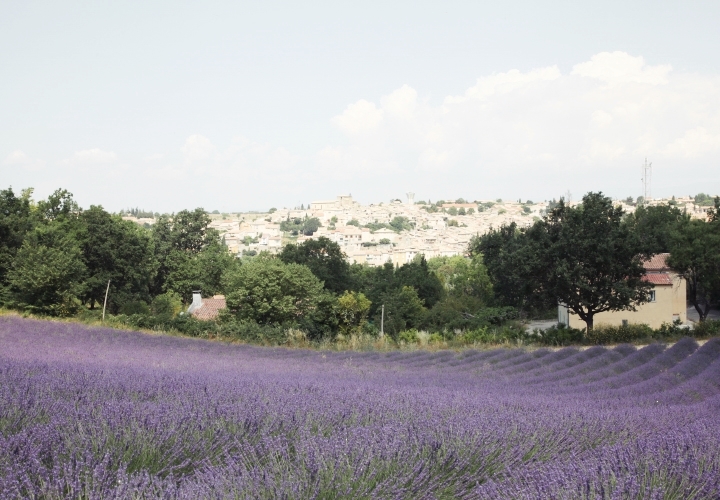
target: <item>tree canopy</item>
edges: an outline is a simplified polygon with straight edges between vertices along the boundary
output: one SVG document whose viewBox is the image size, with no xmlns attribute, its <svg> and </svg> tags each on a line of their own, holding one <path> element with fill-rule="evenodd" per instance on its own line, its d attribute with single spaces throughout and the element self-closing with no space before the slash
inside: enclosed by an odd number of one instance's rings
<svg viewBox="0 0 720 500">
<path fill-rule="evenodd" d="M 293 263 L 286 264 L 279 259 L 272 257 L 258 257 L 225 274 L 223 278 L 223 286 L 226 291 L 227 307 L 236 318 L 256 321 L 261 324 L 282 324 L 300 321 L 313 312 L 317 308 L 322 295 L 323 285 L 307 266 Z"/>
<path fill-rule="evenodd" d="M 278 256 L 280 260 L 287 264 L 293 263 L 307 266 L 318 279 L 323 282 L 325 289 L 335 293 L 339 293 L 352 288 L 351 282 L 350 267 L 339 245 L 325 237 L 308 240 L 299 245 L 287 244 Z"/>
</svg>

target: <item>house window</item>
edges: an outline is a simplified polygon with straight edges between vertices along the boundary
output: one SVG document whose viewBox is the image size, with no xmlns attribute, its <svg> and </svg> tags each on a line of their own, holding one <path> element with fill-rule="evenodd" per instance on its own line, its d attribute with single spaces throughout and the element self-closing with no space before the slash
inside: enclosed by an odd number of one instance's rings
<svg viewBox="0 0 720 500">
<path fill-rule="evenodd" d="M 649 293 L 649 302 L 655 302 L 656 300 L 656 292 L 655 290 L 651 290 Z"/>
</svg>

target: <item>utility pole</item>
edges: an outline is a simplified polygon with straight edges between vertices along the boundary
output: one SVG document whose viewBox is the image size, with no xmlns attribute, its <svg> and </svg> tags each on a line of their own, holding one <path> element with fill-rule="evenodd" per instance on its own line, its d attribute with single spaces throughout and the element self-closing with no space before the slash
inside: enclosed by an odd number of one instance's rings
<svg viewBox="0 0 720 500">
<path fill-rule="evenodd" d="M 381 310 L 381 325 L 380 338 L 384 338 L 384 305 L 383 303 Z"/>
<path fill-rule="evenodd" d="M 102 322 L 104 323 L 106 307 L 107 303 L 107 299 L 109 291 L 110 281 L 112 280 L 108 280 L 104 302 L 102 318 Z"/>
<path fill-rule="evenodd" d="M 643 198 L 645 204 L 650 200 L 652 196 L 651 191 L 652 163 L 648 163 L 645 157 L 645 162 L 642 167 L 642 178 L 641 178 L 643 185 Z"/>
</svg>

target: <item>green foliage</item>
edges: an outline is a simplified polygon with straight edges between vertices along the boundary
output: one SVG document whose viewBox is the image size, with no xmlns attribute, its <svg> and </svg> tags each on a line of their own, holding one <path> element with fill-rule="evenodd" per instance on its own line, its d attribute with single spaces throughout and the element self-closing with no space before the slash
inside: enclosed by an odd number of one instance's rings
<svg viewBox="0 0 720 500">
<path fill-rule="evenodd" d="M 50 195 L 47 200 L 42 200 L 37 203 L 37 211 L 42 220 L 46 221 L 65 220 L 74 219 L 80 214 L 80 209 L 78 205 L 74 200 L 73 196 L 69 191 L 62 189 L 58 189 Z"/>
<path fill-rule="evenodd" d="M 309 236 L 318 230 L 321 224 L 318 218 L 304 218 L 306 219 L 296 218 L 290 219 L 289 215 L 287 220 L 281 222 L 280 227 L 281 231 L 288 232 L 293 235 L 302 234 Z"/>
<path fill-rule="evenodd" d="M 234 268 L 240 265 L 240 261 L 230 254 L 222 243 L 216 240 L 210 242 L 197 253 L 181 252 L 177 251 L 170 254 L 167 260 L 168 273 L 166 281 L 165 290 L 169 292 L 174 292 L 181 296 L 185 302 L 190 302 L 193 290 L 201 290 L 207 296 L 223 293 L 222 277 L 225 272 L 232 272 Z"/>
<path fill-rule="evenodd" d="M 583 343 L 584 337 L 584 331 L 580 329 L 569 328 L 563 324 L 558 324 L 544 330 L 534 329 L 535 341 L 541 345 L 556 346 L 564 346 Z"/>
<path fill-rule="evenodd" d="M 458 210 L 456 207 L 452 206 L 447 211 L 448 214 L 452 216 L 457 216 L 458 214 Z"/>
<path fill-rule="evenodd" d="M 363 293 L 347 291 L 337 299 L 337 312 L 339 319 L 339 328 L 341 334 L 345 335 L 360 334 L 366 322 L 370 311 L 371 303 Z"/>
<path fill-rule="evenodd" d="M 393 231 L 400 232 L 410 230 L 415 226 L 411 223 L 407 217 L 399 216 L 395 216 L 389 224 L 390 229 L 395 230 Z"/>
<path fill-rule="evenodd" d="M 123 303 L 120 309 L 121 314 L 129 315 L 144 314 L 146 315 L 150 313 L 150 309 L 146 303 L 142 301 L 138 300 L 131 300 Z"/>
<path fill-rule="evenodd" d="M 625 221 L 640 245 L 640 250 L 647 255 L 651 255 L 659 253 L 670 252 L 672 236 L 678 226 L 686 224 L 690 217 L 677 208 L 666 205 L 658 205 L 656 206 L 639 206 L 633 214 L 628 214 Z"/>
<path fill-rule="evenodd" d="M 402 331 L 398 334 L 398 342 L 402 342 L 408 344 L 418 343 L 419 341 L 418 331 L 415 329 L 406 330 Z"/>
<path fill-rule="evenodd" d="M 87 276 L 81 296 L 83 303 L 89 304 L 92 308 L 103 303 L 109 279 L 110 287 L 108 295 L 108 310 L 115 314 L 125 302 L 150 301 L 150 288 L 156 267 L 149 233 L 132 222 L 122 220 L 119 216 L 110 214 L 98 206 L 92 206 L 87 210 L 82 212 L 79 217 L 79 229 L 77 233 L 77 239 L 82 251 L 83 261 L 87 269 Z"/>
<path fill-rule="evenodd" d="M 678 225 L 670 238 L 670 257 L 667 263 L 680 274 L 686 281 L 688 299 L 698 312 L 701 321 L 705 320 L 711 307 L 720 303 L 720 251 L 720 221 L 714 219 L 709 222 L 696 219 L 692 220 L 684 220 Z"/>
<path fill-rule="evenodd" d="M 7 275 L 14 306 L 28 311 L 59 316 L 67 316 L 75 313 L 78 305 L 77 300 L 82 291 L 86 270 L 79 245 L 63 223 L 59 222 L 52 222 L 38 226 L 29 233 L 18 250 Z"/>
<path fill-rule="evenodd" d="M 182 309 L 182 300 L 181 296 L 173 292 L 166 292 L 168 293 L 161 294 L 155 297 L 150 304 L 150 312 L 156 316 L 170 319 L 176 316 Z"/>
<path fill-rule="evenodd" d="M 469 259 L 463 256 L 441 257 L 432 258 L 428 262 L 428 268 L 438 279 L 448 295 L 456 297 L 466 295 L 479 298 L 486 306 L 493 300 L 492 284 L 481 255 L 476 255 Z"/>
<path fill-rule="evenodd" d="M 466 343 L 473 344 L 477 343 L 482 344 L 526 344 L 532 341 L 531 337 L 525 332 L 521 325 L 511 323 L 501 326 L 484 326 L 468 331 L 461 336 L 462 341 Z"/>
<path fill-rule="evenodd" d="M 394 278 L 397 287 L 403 287 L 407 286 L 411 287 L 416 291 L 418 296 L 427 307 L 432 307 L 443 297 L 443 287 L 440 281 L 436 275 L 430 271 L 428 264 L 423 255 L 418 255 L 413 261 L 402 266 L 395 271 Z"/>
<path fill-rule="evenodd" d="M 198 253 L 208 245 L 219 241 L 219 237 L 217 232 L 209 228 L 211 220 L 208 214 L 202 208 L 198 208 L 193 211 L 183 210 L 174 215 L 163 215 L 158 217 L 152 228 L 152 237 L 157 268 L 157 272 L 151 286 L 151 294 L 156 295 L 167 291 L 167 282 L 170 275 L 174 272 L 189 258 Z"/>
<path fill-rule="evenodd" d="M 287 244 L 278 256 L 280 260 L 287 264 L 293 263 L 307 266 L 318 279 L 323 282 L 325 289 L 335 293 L 340 293 L 352 287 L 352 282 L 350 274 L 350 267 L 339 245 L 325 237 L 321 237 L 316 239 L 308 240 L 299 245 Z"/>
<path fill-rule="evenodd" d="M 413 328 L 417 328 L 422 322 L 426 311 L 423 303 L 415 289 L 409 286 L 404 286 L 399 290 L 392 290 L 388 292 L 381 297 L 379 302 L 385 306 L 384 325 L 384 331 L 390 337 L 396 340 L 400 332 L 406 330 Z M 378 326 L 381 322 L 380 311 L 375 316 L 375 322 Z"/>
<path fill-rule="evenodd" d="M 693 331 L 693 336 L 698 337 L 709 337 L 716 336 L 720 335 L 720 320 L 706 320 L 705 321 L 695 324 Z"/>
<path fill-rule="evenodd" d="M 391 244 L 391 243 L 390 239 L 386 238 L 382 238 L 379 240 L 379 244 L 383 245 L 387 245 Z"/>
<path fill-rule="evenodd" d="M 223 285 L 226 292 L 227 307 L 237 319 L 255 321 L 261 324 L 273 324 L 278 325 L 300 321 L 315 311 L 320 301 L 323 289 L 323 285 L 308 267 L 294 263 L 286 264 L 278 258 L 257 257 L 248 262 L 227 272 L 223 277 Z"/>
<path fill-rule="evenodd" d="M 599 193 L 588 193 L 583 198 L 582 204 L 575 208 L 567 206 L 562 201 L 543 221 L 535 224 L 534 228 L 538 233 L 538 255 L 541 260 L 539 288 L 559 302 L 564 303 L 587 324 L 588 331 L 592 330 L 594 314 L 605 311 L 634 310 L 634 306 L 648 301 L 651 285 L 643 280 L 645 272 L 641 260 L 642 248 L 633 237 L 629 227 L 623 223 L 624 212 L 621 207 L 614 207 L 611 199 Z"/>
<path fill-rule="evenodd" d="M 32 228 L 34 223 L 31 217 L 31 209 L 30 198 L 32 190 L 25 191 L 19 198 L 14 193 L 11 187 L 0 192 L 0 287 L 6 284 L 6 275 L 18 250 L 22 246 L 25 236 Z"/>
<path fill-rule="evenodd" d="M 644 339 L 652 339 L 654 332 L 648 325 L 642 324 L 629 324 L 620 326 L 598 325 L 586 334 L 587 341 L 593 344 L 608 344 L 627 343 Z"/>
<path fill-rule="evenodd" d="M 270 345 L 280 345 L 285 344 L 288 340 L 288 334 L 286 329 L 281 327 L 270 325 L 261 325 L 255 322 L 246 320 L 244 321 L 233 321 L 222 323 L 218 329 L 218 333 L 221 338 L 226 338 L 232 340 L 238 340 L 250 343 Z"/>
<path fill-rule="evenodd" d="M 643 248 L 623 220 L 624 214 L 622 208 L 613 206 L 612 200 L 599 193 L 589 193 L 583 197 L 583 203 L 576 207 L 569 207 L 562 201 L 543 218 L 528 229 L 520 230 L 513 224 L 489 232 L 471 243 L 471 253 L 484 255 L 488 271 L 496 287 L 496 292 L 507 304 L 522 308 L 546 309 L 549 303 L 564 303 L 587 324 L 588 330 L 592 329 L 594 315 L 602 311 L 633 310 L 636 305 L 647 301 L 651 285 L 642 280 L 645 273 L 642 263 Z"/>
<path fill-rule="evenodd" d="M 696 205 L 703 206 L 713 206 L 714 198 L 710 195 L 704 193 L 700 193 L 694 196 L 694 202 Z"/>
<path fill-rule="evenodd" d="M 346 225 L 350 225 L 358 227 L 360 227 L 360 224 L 358 220 L 356 219 L 352 219 L 346 223 Z"/>
</svg>

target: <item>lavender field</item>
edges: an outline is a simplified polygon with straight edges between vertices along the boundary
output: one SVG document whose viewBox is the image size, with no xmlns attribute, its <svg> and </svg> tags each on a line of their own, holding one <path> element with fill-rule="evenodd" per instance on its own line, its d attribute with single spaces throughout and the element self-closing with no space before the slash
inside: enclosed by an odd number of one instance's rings
<svg viewBox="0 0 720 500">
<path fill-rule="evenodd" d="M 532 498 L 678 498 L 719 498 L 720 484 L 720 342 L 716 338 L 700 346 L 689 338 L 670 346 L 543 350 L 508 349 L 455 352 L 324 352 L 234 345 L 0 316 L 0 498 Z"/>
</svg>

